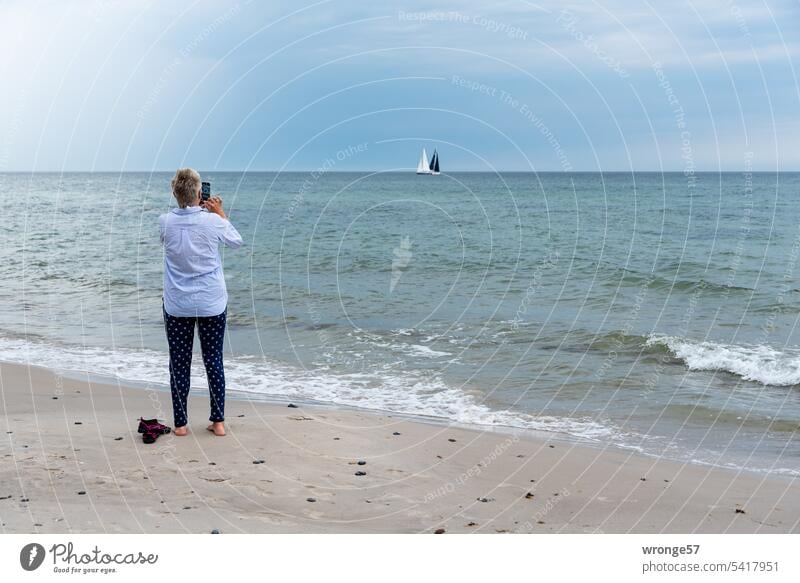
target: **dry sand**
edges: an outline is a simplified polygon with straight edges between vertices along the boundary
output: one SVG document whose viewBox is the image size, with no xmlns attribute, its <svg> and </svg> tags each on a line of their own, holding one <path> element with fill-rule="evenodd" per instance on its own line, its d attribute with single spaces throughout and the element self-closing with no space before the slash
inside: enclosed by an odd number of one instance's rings
<svg viewBox="0 0 800 583">
<path fill-rule="evenodd" d="M 187 437 L 164 436 L 147 446 L 136 431 L 139 416 L 171 424 L 171 406 L 168 392 L 69 379 L 42 368 L 2 364 L 0 370 L 1 419 L 0 426 L 0 520 L 3 532 L 80 533 L 207 532 L 433 532 L 442 528 L 448 533 L 673 532 L 800 532 L 800 481 L 661 460 L 600 447 L 579 446 L 554 436 L 541 437 L 450 427 L 365 412 L 304 405 L 271 404 L 229 399 L 226 405 L 228 436 L 218 437 L 207 431 L 208 399 L 199 388 L 190 402 L 190 433 Z"/>
</svg>

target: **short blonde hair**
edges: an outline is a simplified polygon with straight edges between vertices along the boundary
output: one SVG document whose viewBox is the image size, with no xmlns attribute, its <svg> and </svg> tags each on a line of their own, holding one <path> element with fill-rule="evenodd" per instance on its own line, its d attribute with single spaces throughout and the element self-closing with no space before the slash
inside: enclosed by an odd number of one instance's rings
<svg viewBox="0 0 800 583">
<path fill-rule="evenodd" d="M 189 206 L 197 200 L 198 195 L 201 185 L 201 178 L 198 172 L 191 168 L 182 168 L 177 170 L 171 182 L 173 194 L 177 200 L 180 207 L 184 208 Z"/>
</svg>

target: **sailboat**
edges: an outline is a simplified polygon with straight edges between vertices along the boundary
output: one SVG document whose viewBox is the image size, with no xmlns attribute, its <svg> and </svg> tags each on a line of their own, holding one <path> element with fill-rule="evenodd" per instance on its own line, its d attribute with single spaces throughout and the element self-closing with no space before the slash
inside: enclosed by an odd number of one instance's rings
<svg viewBox="0 0 800 583">
<path fill-rule="evenodd" d="M 435 148 L 434 153 L 429 166 L 430 170 L 433 175 L 440 175 L 439 164 L 439 160 L 438 153 Z"/>
<path fill-rule="evenodd" d="M 435 149 L 432 159 L 431 157 L 430 164 L 427 159 L 427 153 L 425 148 L 423 148 L 417 169 L 416 174 L 429 175 L 436 175 L 440 174 L 439 167 L 439 160 L 437 151 Z"/>
<path fill-rule="evenodd" d="M 428 164 L 427 158 L 427 154 L 425 148 L 423 148 L 420 160 L 417 169 L 416 174 L 430 174 L 432 173 Z"/>
</svg>

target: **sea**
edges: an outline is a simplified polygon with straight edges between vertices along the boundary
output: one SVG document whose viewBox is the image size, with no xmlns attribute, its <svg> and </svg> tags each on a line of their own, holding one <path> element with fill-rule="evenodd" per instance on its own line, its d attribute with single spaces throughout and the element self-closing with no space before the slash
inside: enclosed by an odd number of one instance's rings
<svg viewBox="0 0 800 583">
<path fill-rule="evenodd" d="M 448 173 L 423 177 L 410 172 L 336 172 L 325 168 L 310 172 L 203 172 L 245 241 L 240 250 L 223 249 L 224 271 L 229 295 L 225 363 L 229 398 L 316 403 L 500 431 L 532 432 L 656 457 L 762 473 L 800 476 L 800 264 L 800 173 Z M 92 374 L 168 391 L 168 354 L 161 311 L 163 259 L 156 218 L 173 207 L 169 173 L 0 173 L 4 207 L 0 253 L 0 361 L 46 366 L 67 374 Z M 203 394 L 207 387 L 196 341 L 192 391 Z"/>
</svg>

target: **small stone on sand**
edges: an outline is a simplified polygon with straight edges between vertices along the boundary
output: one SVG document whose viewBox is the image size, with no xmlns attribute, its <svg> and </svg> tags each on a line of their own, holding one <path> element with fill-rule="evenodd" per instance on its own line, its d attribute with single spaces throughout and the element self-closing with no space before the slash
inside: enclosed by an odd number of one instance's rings
<svg viewBox="0 0 800 583">
<path fill-rule="evenodd" d="M 744 509 L 740 508 L 736 508 L 735 511 L 736 514 L 745 514 L 745 513 Z"/>
<path fill-rule="evenodd" d="M 82 422 L 81 421 L 77 421 L 73 423 L 76 425 L 82 425 Z"/>
<path fill-rule="evenodd" d="M 457 440 L 453 438 L 449 438 L 448 441 L 452 443 L 455 443 L 456 441 Z"/>
<path fill-rule="evenodd" d="M 439 528 L 434 531 L 434 534 L 443 534 L 446 532 L 444 528 Z"/>
<path fill-rule="evenodd" d="M 316 498 L 310 497 L 306 499 L 306 501 L 311 503 L 316 502 Z"/>
<path fill-rule="evenodd" d="M 357 461 L 357 465 L 364 466 L 362 465 L 366 465 L 366 461 L 362 460 L 358 460 L 360 461 Z"/>
<path fill-rule="evenodd" d="M 220 531 L 217 529 L 212 529 L 211 532 L 211 534 L 220 534 Z"/>
<path fill-rule="evenodd" d="M 355 476 L 363 476 L 367 475 L 365 471 L 358 470 L 360 471 L 355 472 Z"/>
<path fill-rule="evenodd" d="M 397 436 L 401 435 L 401 433 L 396 431 L 392 433 L 394 434 L 392 435 Z"/>
<path fill-rule="evenodd" d="M 256 464 L 261 464 L 265 463 L 265 460 L 255 460 L 251 463 Z"/>
<path fill-rule="evenodd" d="M 114 438 L 114 440 L 119 441 L 123 439 L 123 437 L 118 437 Z"/>
<path fill-rule="evenodd" d="M 534 496 L 535 495 L 530 492 L 529 492 L 525 494 L 525 498 L 528 499 L 532 499 Z"/>
<path fill-rule="evenodd" d="M 286 407 L 291 408 L 298 408 L 297 405 L 291 403 Z"/>
</svg>

